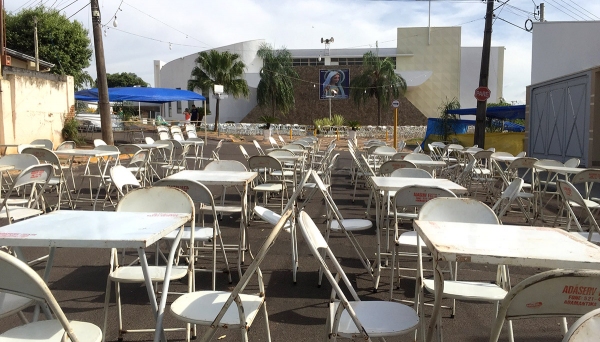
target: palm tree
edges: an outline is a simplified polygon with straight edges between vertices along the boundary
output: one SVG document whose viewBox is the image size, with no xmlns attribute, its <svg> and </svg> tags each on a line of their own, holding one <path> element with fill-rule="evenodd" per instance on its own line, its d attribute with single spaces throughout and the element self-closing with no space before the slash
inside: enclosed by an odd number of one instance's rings
<svg viewBox="0 0 600 342">
<path fill-rule="evenodd" d="M 381 125 L 381 111 L 384 106 L 389 105 L 391 99 L 396 99 L 404 94 L 406 90 L 406 83 L 404 79 L 395 73 L 395 66 L 393 61 L 389 58 L 381 59 L 370 51 L 363 55 L 363 69 L 362 73 L 352 79 L 350 84 L 351 92 L 351 96 L 357 105 L 364 104 L 370 98 L 375 97 L 377 103 L 378 125 Z"/>
<path fill-rule="evenodd" d="M 242 61 L 238 60 L 240 56 L 234 53 L 233 54 L 227 51 L 221 52 L 214 50 L 200 52 L 198 57 L 195 61 L 197 65 L 191 72 L 191 78 L 188 82 L 188 90 L 200 89 L 207 97 L 211 89 L 215 85 L 223 85 L 225 94 L 231 94 L 235 98 L 243 97 L 248 98 L 250 93 L 247 82 L 242 77 L 246 66 Z M 219 117 L 220 99 L 217 98 L 215 117 L 215 124 L 214 131 L 218 130 Z"/>
<path fill-rule="evenodd" d="M 260 72 L 260 81 L 257 88 L 257 101 L 259 106 L 264 107 L 271 107 L 272 112 L 271 116 L 274 117 L 277 109 L 284 115 L 288 113 L 294 106 L 295 102 L 293 85 L 292 80 L 299 77 L 297 73 L 292 66 L 292 55 L 287 49 L 273 50 L 269 44 L 263 43 L 256 54 L 263 60 L 263 66 Z"/>
</svg>

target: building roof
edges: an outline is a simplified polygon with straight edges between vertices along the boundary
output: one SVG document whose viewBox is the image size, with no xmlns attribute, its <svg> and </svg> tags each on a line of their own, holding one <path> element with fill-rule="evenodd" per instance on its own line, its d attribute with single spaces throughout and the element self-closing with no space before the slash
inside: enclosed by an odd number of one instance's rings
<svg viewBox="0 0 600 342">
<path fill-rule="evenodd" d="M 26 61 L 36 62 L 35 61 L 35 57 L 27 55 L 11 49 L 7 48 L 5 48 L 5 50 L 6 54 L 12 57 Z M 44 61 L 40 59 L 39 62 L 41 67 L 44 67 L 49 69 L 54 67 L 56 65 L 49 62 Z"/>
</svg>

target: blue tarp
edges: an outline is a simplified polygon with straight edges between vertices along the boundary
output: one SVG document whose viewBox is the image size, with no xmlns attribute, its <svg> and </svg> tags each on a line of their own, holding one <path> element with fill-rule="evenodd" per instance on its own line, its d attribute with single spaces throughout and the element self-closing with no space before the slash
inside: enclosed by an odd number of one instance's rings
<svg viewBox="0 0 600 342">
<path fill-rule="evenodd" d="M 426 131 L 425 136 L 421 145 L 424 149 L 424 144 L 427 139 L 431 134 L 436 135 L 443 135 L 444 128 L 443 125 L 443 120 L 439 118 L 429 118 L 427 123 L 427 127 Z M 475 126 L 476 121 L 470 120 L 452 120 L 448 122 L 452 126 L 452 130 L 454 134 L 463 134 L 467 132 L 469 126 Z M 501 121 L 496 120 L 491 124 L 499 126 L 503 123 L 503 130 L 511 132 L 524 132 L 524 126 L 507 121 L 502 123 Z"/>
<path fill-rule="evenodd" d="M 119 102 L 130 101 L 137 102 L 160 103 L 179 101 L 200 101 L 205 100 L 205 97 L 192 91 L 175 89 L 163 88 L 133 87 L 121 87 L 117 88 L 109 88 L 108 90 L 110 102 Z M 97 87 L 92 89 L 82 90 L 75 93 L 75 100 L 98 102 L 98 91 Z"/>
<path fill-rule="evenodd" d="M 490 107 L 486 109 L 486 117 L 498 119 L 502 120 L 525 119 L 525 105 L 516 105 L 514 106 L 494 107 Z M 448 113 L 458 115 L 476 115 L 476 108 L 468 108 L 464 109 L 449 110 Z"/>
</svg>

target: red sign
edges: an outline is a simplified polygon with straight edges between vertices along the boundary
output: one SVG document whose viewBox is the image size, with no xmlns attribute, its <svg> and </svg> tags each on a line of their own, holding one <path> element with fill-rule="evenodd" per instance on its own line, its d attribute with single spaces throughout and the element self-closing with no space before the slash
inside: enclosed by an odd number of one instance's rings
<svg viewBox="0 0 600 342">
<path fill-rule="evenodd" d="M 485 101 L 490 97 L 491 93 L 490 89 L 486 87 L 478 87 L 475 91 L 475 95 L 474 93 L 475 98 L 479 101 Z"/>
</svg>

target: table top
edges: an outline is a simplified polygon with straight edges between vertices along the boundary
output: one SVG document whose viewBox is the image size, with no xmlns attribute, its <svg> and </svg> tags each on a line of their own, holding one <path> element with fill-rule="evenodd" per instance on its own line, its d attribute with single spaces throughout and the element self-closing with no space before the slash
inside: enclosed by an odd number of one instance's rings
<svg viewBox="0 0 600 342">
<path fill-rule="evenodd" d="M 183 145 L 192 144 L 196 145 L 200 145 L 204 144 L 204 141 L 200 140 L 184 140 L 182 141 L 178 141 Z"/>
<path fill-rule="evenodd" d="M 54 151 L 56 155 L 72 156 L 95 157 L 113 156 L 117 156 L 121 153 L 117 151 L 107 151 L 91 149 L 67 149 L 63 150 Z"/>
<path fill-rule="evenodd" d="M 443 187 L 457 194 L 462 194 L 467 192 L 467 189 L 458 184 L 447 179 L 437 178 L 423 178 L 401 177 L 391 177 L 371 176 L 376 189 L 387 191 L 396 191 L 403 187 L 412 185 L 435 186 Z"/>
<path fill-rule="evenodd" d="M 166 179 L 191 180 L 198 181 L 205 185 L 246 185 L 258 176 L 257 172 L 226 171 L 214 171 L 192 170 L 184 170 L 166 177 Z"/>
<path fill-rule="evenodd" d="M 293 152 L 295 154 L 304 154 L 306 151 L 306 149 L 298 148 L 278 148 L 280 149 L 281 149 Z M 264 151 L 271 152 L 279 149 L 277 148 L 269 148 Z"/>
<path fill-rule="evenodd" d="M 509 163 L 517 159 L 521 158 L 522 157 L 508 156 L 493 156 L 492 159 L 500 162 Z"/>
<path fill-rule="evenodd" d="M 600 270 L 600 248 L 576 234 L 572 234 L 558 228 L 506 225 L 482 224 L 471 224 L 467 223 L 426 221 L 415 220 L 413 226 L 423 239 L 426 245 L 438 260 L 492 264 L 503 264 L 511 266 L 519 266 L 574 269 L 593 269 Z"/>
<path fill-rule="evenodd" d="M 303 158 L 304 157 L 300 155 L 290 156 L 281 156 L 269 155 L 281 162 L 296 162 Z"/>
<path fill-rule="evenodd" d="M 534 164 L 535 168 L 552 172 L 564 174 L 564 173 L 569 174 L 575 174 L 579 173 L 584 170 L 586 169 L 584 168 L 570 167 L 563 166 L 559 166 L 541 165 Z"/>
<path fill-rule="evenodd" d="M 440 167 L 446 166 L 447 165 L 445 161 L 437 160 L 408 160 L 412 163 L 418 166 Z"/>
<path fill-rule="evenodd" d="M 392 157 L 398 153 L 399 152 L 393 151 L 374 151 L 370 154 L 377 156 Z"/>
<path fill-rule="evenodd" d="M 132 144 L 139 147 L 143 149 L 163 148 L 165 148 L 169 146 L 168 144 L 164 143 L 156 143 L 152 144 Z"/>
<path fill-rule="evenodd" d="M 182 225 L 190 219 L 190 215 L 183 213 L 152 213 L 93 211 L 60 210 L 54 212 L 0 227 L 0 245 L 28 247 L 63 247 L 86 248 L 146 248 Z"/>
<path fill-rule="evenodd" d="M 0 172 L 2 172 L 12 170 L 15 168 L 14 165 L 0 165 Z"/>
</svg>

